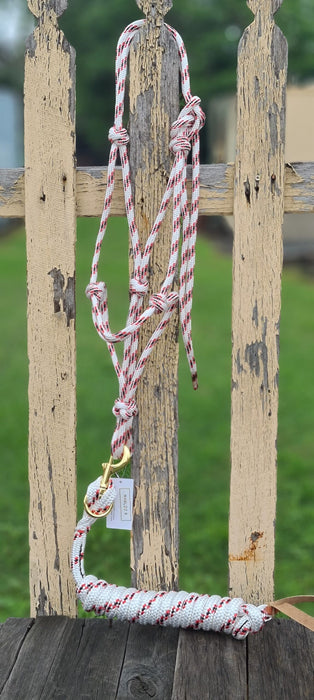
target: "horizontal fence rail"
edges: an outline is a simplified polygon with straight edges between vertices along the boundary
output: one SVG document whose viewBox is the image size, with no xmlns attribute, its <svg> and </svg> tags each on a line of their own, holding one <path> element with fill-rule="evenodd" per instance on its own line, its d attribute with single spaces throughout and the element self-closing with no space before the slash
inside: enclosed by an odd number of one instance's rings
<svg viewBox="0 0 314 700">
<path fill-rule="evenodd" d="M 234 210 L 234 176 L 235 168 L 234 163 L 200 165 L 200 215 L 232 215 Z M 285 164 L 284 183 L 284 213 L 314 213 L 314 162 L 294 162 Z M 76 172 L 76 213 L 78 217 L 98 217 L 102 214 L 104 196 L 107 184 L 107 168 L 100 166 L 95 167 L 77 167 Z M 9 169 L 0 169 L 0 216 L 7 218 L 23 218 L 25 214 L 25 191 L 24 168 Z M 125 212 L 121 168 L 117 167 L 117 171 L 111 211 L 111 216 L 125 216 Z M 188 192 L 190 197 L 191 189 L 191 169 L 188 165 Z"/>
</svg>

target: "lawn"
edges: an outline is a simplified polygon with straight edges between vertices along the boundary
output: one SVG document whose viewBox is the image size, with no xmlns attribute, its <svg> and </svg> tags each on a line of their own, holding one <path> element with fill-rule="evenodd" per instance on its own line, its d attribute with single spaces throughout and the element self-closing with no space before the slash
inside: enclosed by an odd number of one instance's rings
<svg viewBox="0 0 314 700">
<path fill-rule="evenodd" d="M 227 563 L 230 405 L 230 377 L 231 259 L 218 253 L 209 241 L 200 236 L 197 248 L 197 263 L 193 321 L 194 344 L 199 370 L 199 391 L 193 392 L 186 359 L 181 351 L 179 382 L 180 584 L 183 589 L 224 595 L 227 591 Z M 278 498 L 276 560 L 276 597 L 313 592 L 314 492 L 313 466 L 314 450 L 314 362 L 314 279 L 304 276 L 296 269 L 284 270 L 281 331 L 280 399 L 278 447 Z M 0 241 L 1 380 L 0 425 L 1 474 L 0 481 L 1 524 L 0 585 L 0 619 L 28 614 L 28 555 L 27 406 L 26 291 L 25 233 L 21 228 Z M 78 222 L 77 269 L 78 474 L 78 493 L 79 513 L 87 484 L 98 475 L 100 464 L 106 458 L 113 428 L 112 404 L 117 394 L 116 379 L 105 348 L 92 326 L 89 303 L 83 292 L 88 281 L 97 222 L 85 219 Z M 87 551 L 86 570 L 115 582 L 129 584 L 129 536 L 127 532 L 107 531 L 102 521 L 91 531 Z M 127 232 L 123 220 L 111 220 L 107 237 L 102 278 L 107 280 L 113 305 L 111 324 L 115 328 L 124 323 L 127 303 Z"/>
</svg>

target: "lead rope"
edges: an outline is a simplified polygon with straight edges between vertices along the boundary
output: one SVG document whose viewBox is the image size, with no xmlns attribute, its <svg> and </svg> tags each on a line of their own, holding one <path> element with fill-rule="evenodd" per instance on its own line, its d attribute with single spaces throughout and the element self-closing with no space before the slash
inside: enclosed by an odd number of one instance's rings
<svg viewBox="0 0 314 700">
<path fill-rule="evenodd" d="M 197 389 L 197 372 L 191 336 L 191 316 L 199 195 L 199 132 L 205 121 L 199 98 L 191 95 L 187 57 L 182 38 L 172 27 L 165 25 L 176 42 L 180 58 L 181 84 L 185 105 L 170 130 L 170 148 L 175 158 L 159 211 L 142 254 L 134 214 L 127 145 L 130 138 L 122 124 L 127 63 L 130 44 L 135 34 L 145 21 L 140 20 L 128 25 L 119 39 L 116 55 L 116 99 L 114 124 L 108 133 L 111 143 L 106 194 L 92 265 L 91 278 L 85 294 L 91 299 L 93 321 L 98 334 L 107 344 L 119 383 L 119 398 L 115 401 L 113 412 L 117 421 L 111 444 L 111 459 L 104 466 L 104 475 L 89 485 L 84 501 L 85 511 L 75 530 L 72 552 L 71 565 L 76 585 L 77 595 L 86 611 L 125 621 L 204 630 L 223 631 L 238 639 L 243 639 L 251 632 L 258 632 L 271 617 L 265 605 L 257 606 L 247 604 L 240 598 L 213 596 L 185 592 L 145 591 L 113 585 L 92 575 L 85 575 L 84 554 L 87 534 L 97 518 L 108 515 L 113 505 L 116 494 L 111 475 L 127 463 L 133 451 L 132 423 L 137 411 L 135 399 L 136 389 L 148 359 L 178 305 L 183 339 L 192 377 L 193 387 Z M 109 321 L 106 283 L 97 281 L 99 258 L 108 220 L 114 187 L 116 162 L 118 153 L 121 161 L 126 212 L 130 234 L 134 263 L 133 277 L 130 282 L 130 304 L 126 327 L 117 333 L 111 333 Z M 151 295 L 147 308 L 143 311 L 143 302 L 148 290 L 147 275 L 150 255 L 171 198 L 173 206 L 171 252 L 166 277 L 159 292 Z M 163 315 L 138 361 L 137 356 L 139 329 L 148 318 L 157 312 Z M 192 148 L 192 192 L 190 209 L 187 201 L 186 178 L 187 156 Z M 182 217 L 182 243 L 179 293 L 171 291 L 177 266 Z M 115 349 L 116 342 L 124 342 L 123 362 L 121 367 Z"/>
</svg>

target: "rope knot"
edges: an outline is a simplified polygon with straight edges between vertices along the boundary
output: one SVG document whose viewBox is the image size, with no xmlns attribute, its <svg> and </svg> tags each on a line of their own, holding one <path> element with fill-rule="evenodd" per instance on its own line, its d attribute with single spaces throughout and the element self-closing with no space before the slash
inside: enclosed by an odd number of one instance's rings
<svg viewBox="0 0 314 700">
<path fill-rule="evenodd" d="M 108 137 L 110 142 L 118 146 L 125 146 L 127 145 L 129 141 L 129 137 L 128 133 L 126 129 L 122 127 L 118 129 L 114 126 L 110 128 Z"/>
<path fill-rule="evenodd" d="M 238 614 L 233 624 L 232 635 L 234 638 L 241 639 L 245 638 L 250 633 L 257 633 L 271 617 L 267 612 L 265 605 L 255 606 L 252 604 L 246 604 L 243 600 L 239 600 L 240 606 L 239 604 Z"/>
<path fill-rule="evenodd" d="M 196 96 L 190 99 L 183 108 L 180 113 L 177 120 L 172 124 L 170 132 L 170 141 L 169 148 L 174 155 L 182 150 L 186 154 L 188 153 L 191 147 L 191 141 L 193 136 L 198 133 L 205 123 L 205 116 L 203 111 L 200 106 L 200 98 Z"/>
<path fill-rule="evenodd" d="M 91 301 L 93 296 L 96 296 L 97 300 L 101 303 L 101 302 L 105 301 L 107 294 L 107 290 L 106 286 L 104 282 L 101 281 L 97 283 L 91 283 L 87 285 L 85 292 L 86 295 Z"/>
<path fill-rule="evenodd" d="M 177 133 L 174 134 L 169 144 L 169 148 L 171 152 L 175 155 L 179 152 L 183 151 L 186 156 L 191 148 L 191 144 L 188 138 L 180 133 L 180 130 L 178 129 Z M 171 128 L 171 133 L 173 133 L 172 130 Z"/>
<path fill-rule="evenodd" d="M 130 400 L 126 402 L 121 401 L 120 399 L 116 399 L 112 411 L 114 415 L 118 418 L 123 419 L 121 420 L 126 421 L 134 417 L 138 412 L 137 406 L 134 400 Z"/>
<path fill-rule="evenodd" d="M 201 102 L 200 98 L 197 96 L 195 96 L 190 99 L 186 105 L 186 109 L 191 121 L 190 128 L 191 126 L 191 135 L 198 132 L 204 126 L 205 122 L 205 114 L 200 106 Z"/>
<path fill-rule="evenodd" d="M 165 311 L 171 310 L 177 305 L 178 299 L 178 295 L 176 292 L 172 292 L 167 295 L 160 293 L 152 294 L 149 301 L 149 306 L 153 307 L 157 313 L 167 312 Z"/>
<path fill-rule="evenodd" d="M 139 296 L 145 296 L 148 290 L 148 283 L 146 280 L 142 281 L 135 277 L 133 277 L 130 281 L 130 286 L 129 288 L 130 294 L 136 294 Z"/>
</svg>

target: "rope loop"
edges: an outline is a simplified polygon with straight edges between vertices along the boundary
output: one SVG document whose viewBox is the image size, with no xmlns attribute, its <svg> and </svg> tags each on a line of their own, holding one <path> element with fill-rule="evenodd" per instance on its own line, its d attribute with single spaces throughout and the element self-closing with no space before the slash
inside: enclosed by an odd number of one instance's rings
<svg viewBox="0 0 314 700">
<path fill-rule="evenodd" d="M 112 479 L 109 480 L 108 486 L 105 492 L 101 495 L 100 487 L 101 477 L 99 477 L 87 487 L 86 502 L 90 513 L 95 515 L 95 518 L 105 515 L 109 512 L 116 498 L 116 491 Z"/>
<path fill-rule="evenodd" d="M 107 288 L 105 283 L 101 281 L 100 282 L 94 283 L 89 283 L 86 288 L 85 293 L 87 296 L 91 301 L 94 295 L 100 303 L 106 300 L 107 296 Z"/>
<path fill-rule="evenodd" d="M 126 129 L 122 127 L 118 129 L 115 124 L 114 126 L 110 128 L 108 136 L 109 141 L 113 144 L 117 145 L 118 146 L 125 146 L 127 145 L 129 141 L 129 137 L 128 133 Z"/>
<path fill-rule="evenodd" d="M 144 296 L 147 294 L 149 285 L 147 281 L 145 280 L 142 281 L 135 277 L 134 277 L 130 280 L 130 284 L 129 288 L 130 294 L 136 294 L 139 296 Z"/>
<path fill-rule="evenodd" d="M 134 400 L 130 400 L 126 402 L 116 398 L 112 411 L 114 415 L 124 421 L 126 421 L 134 417 L 138 412 L 137 406 Z"/>
<path fill-rule="evenodd" d="M 172 292 L 167 295 L 166 294 L 158 293 L 151 295 L 149 302 L 149 306 L 153 307 L 156 312 L 159 313 L 170 311 L 177 305 L 179 297 L 176 292 Z"/>
<path fill-rule="evenodd" d="M 190 127 L 194 126 L 194 129 L 192 129 L 191 134 L 198 133 L 205 123 L 205 115 L 200 105 L 202 100 L 197 96 L 193 96 L 187 103 L 184 109 L 186 109 L 189 116 L 192 122 Z"/>
</svg>

